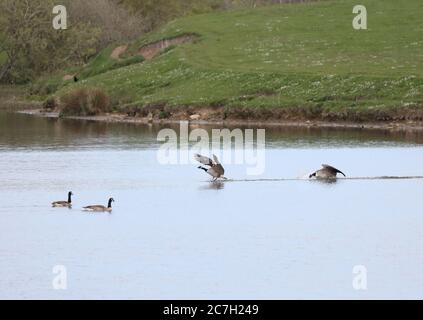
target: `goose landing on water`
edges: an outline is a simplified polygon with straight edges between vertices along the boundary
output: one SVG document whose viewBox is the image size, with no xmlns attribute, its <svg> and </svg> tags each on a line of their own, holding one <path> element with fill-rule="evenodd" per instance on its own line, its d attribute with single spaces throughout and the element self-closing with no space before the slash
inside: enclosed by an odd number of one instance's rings
<svg viewBox="0 0 423 320">
<path fill-rule="evenodd" d="M 341 171 L 331 166 L 327 165 L 322 165 L 323 168 L 310 175 L 309 178 L 313 178 L 314 177 L 318 179 L 336 179 L 338 173 L 342 174 L 345 178 L 347 176 Z"/>
<path fill-rule="evenodd" d="M 108 202 L 108 206 L 107 207 L 100 205 L 93 205 L 84 207 L 85 212 L 86 211 L 95 212 L 112 212 L 112 202 L 116 201 L 112 198 L 110 198 Z"/>
<path fill-rule="evenodd" d="M 65 208 L 63 207 L 70 208 L 72 207 L 72 197 L 73 193 L 71 192 L 69 192 L 68 195 L 68 201 L 57 201 L 52 203 L 52 207 L 60 207 Z"/>
<path fill-rule="evenodd" d="M 197 161 L 204 165 L 210 167 L 208 168 L 207 168 L 200 166 L 197 168 L 203 170 L 214 178 L 213 181 L 215 181 L 219 178 L 225 179 L 228 179 L 223 176 L 225 172 L 225 171 L 223 167 L 220 163 L 217 157 L 218 156 L 213 155 L 213 160 L 207 157 L 197 154 L 194 157 Z"/>
</svg>

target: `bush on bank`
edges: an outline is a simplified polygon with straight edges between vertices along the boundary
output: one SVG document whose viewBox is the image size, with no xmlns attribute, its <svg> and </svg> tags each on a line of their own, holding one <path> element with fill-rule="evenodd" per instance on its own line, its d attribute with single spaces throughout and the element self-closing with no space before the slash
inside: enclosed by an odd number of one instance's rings
<svg viewBox="0 0 423 320">
<path fill-rule="evenodd" d="M 100 114 L 108 112 L 111 110 L 111 105 L 109 96 L 102 90 L 97 88 L 78 88 L 64 95 L 61 99 L 60 116 L 91 116 Z"/>
</svg>

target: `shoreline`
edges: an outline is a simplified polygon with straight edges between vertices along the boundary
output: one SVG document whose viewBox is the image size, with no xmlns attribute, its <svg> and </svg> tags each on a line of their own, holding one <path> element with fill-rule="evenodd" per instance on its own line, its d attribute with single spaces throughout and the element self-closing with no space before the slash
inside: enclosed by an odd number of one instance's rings
<svg viewBox="0 0 423 320">
<path fill-rule="evenodd" d="M 24 98 L 28 88 L 24 85 L 11 86 L 13 85 L 0 84 L 0 98 L 1 96 L 0 105 L 0 111 L 5 112 L 9 112 L 25 110 L 37 108 L 41 108 L 42 103 L 34 101 L 29 101 Z"/>
<path fill-rule="evenodd" d="M 190 125 L 208 125 L 227 126 L 231 127 L 236 126 L 253 126 L 276 127 L 322 128 L 335 129 L 355 129 L 401 131 L 419 131 L 423 132 L 423 121 L 398 121 L 376 122 L 351 122 L 311 120 L 283 120 L 279 121 L 265 120 L 239 120 L 235 119 L 221 120 L 193 120 L 188 118 L 168 119 L 153 119 L 146 117 L 135 117 L 117 113 L 92 116 L 73 116 L 59 117 L 59 112 L 46 112 L 41 109 L 28 109 L 26 110 L 18 110 L 17 113 L 39 117 L 60 119 L 66 119 L 88 121 L 111 123 L 121 123 L 147 125 L 150 124 L 162 125 L 169 124 L 177 124 L 181 122 L 189 122 Z"/>
</svg>

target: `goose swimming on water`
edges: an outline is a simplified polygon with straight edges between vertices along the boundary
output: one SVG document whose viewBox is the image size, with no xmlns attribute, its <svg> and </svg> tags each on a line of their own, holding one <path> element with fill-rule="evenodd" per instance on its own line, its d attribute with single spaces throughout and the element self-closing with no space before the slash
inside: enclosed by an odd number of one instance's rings
<svg viewBox="0 0 423 320">
<path fill-rule="evenodd" d="M 336 168 L 332 167 L 333 166 L 323 164 L 322 166 L 323 168 L 310 175 L 309 178 L 313 178 L 314 177 L 318 179 L 336 179 L 338 173 L 342 174 L 345 178 L 347 176 L 341 171 Z"/>
<path fill-rule="evenodd" d="M 64 207 L 71 208 L 72 206 L 72 197 L 73 193 L 70 191 L 68 194 L 68 201 L 57 201 L 52 203 L 52 207 Z"/>
<path fill-rule="evenodd" d="M 208 168 L 201 166 L 197 168 L 203 170 L 214 178 L 213 181 L 215 181 L 219 178 L 226 179 L 223 175 L 224 175 L 225 171 L 223 167 L 220 163 L 217 157 L 218 156 L 213 155 L 213 160 L 207 157 L 197 154 L 194 157 L 196 160 L 205 166 L 206 166 L 210 167 Z"/>
<path fill-rule="evenodd" d="M 116 201 L 112 198 L 110 198 L 108 202 L 108 206 L 106 207 L 102 205 L 92 205 L 84 207 L 85 212 L 86 211 L 95 212 L 111 212 L 112 210 L 112 202 L 114 202 Z"/>
</svg>

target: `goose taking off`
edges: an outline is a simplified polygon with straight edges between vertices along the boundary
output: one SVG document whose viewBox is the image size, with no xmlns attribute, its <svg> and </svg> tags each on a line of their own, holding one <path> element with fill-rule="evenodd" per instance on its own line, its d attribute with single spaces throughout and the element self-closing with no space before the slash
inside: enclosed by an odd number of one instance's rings
<svg viewBox="0 0 423 320">
<path fill-rule="evenodd" d="M 84 207 L 85 212 L 86 211 L 95 212 L 111 212 L 112 210 L 112 202 L 116 201 L 112 198 L 110 198 L 108 202 L 108 206 L 106 207 L 102 205 L 93 205 Z"/>
<path fill-rule="evenodd" d="M 323 168 L 310 175 L 309 178 L 313 178 L 314 177 L 318 179 L 336 179 L 338 173 L 342 174 L 345 178 L 347 176 L 341 171 L 331 166 L 323 164 L 322 166 Z"/>
<path fill-rule="evenodd" d="M 69 192 L 68 195 L 68 201 L 57 201 L 52 203 L 52 207 L 64 207 L 71 208 L 72 206 L 72 197 L 73 193 L 71 192 Z"/>
<path fill-rule="evenodd" d="M 223 167 L 220 163 L 217 157 L 218 156 L 213 155 L 213 160 L 207 157 L 197 154 L 194 157 L 197 161 L 204 165 L 209 167 L 210 168 L 206 168 L 202 166 L 200 166 L 197 168 L 203 170 L 214 178 L 213 181 L 215 181 L 219 178 L 226 179 L 223 175 L 224 175 L 225 171 Z"/>
</svg>

